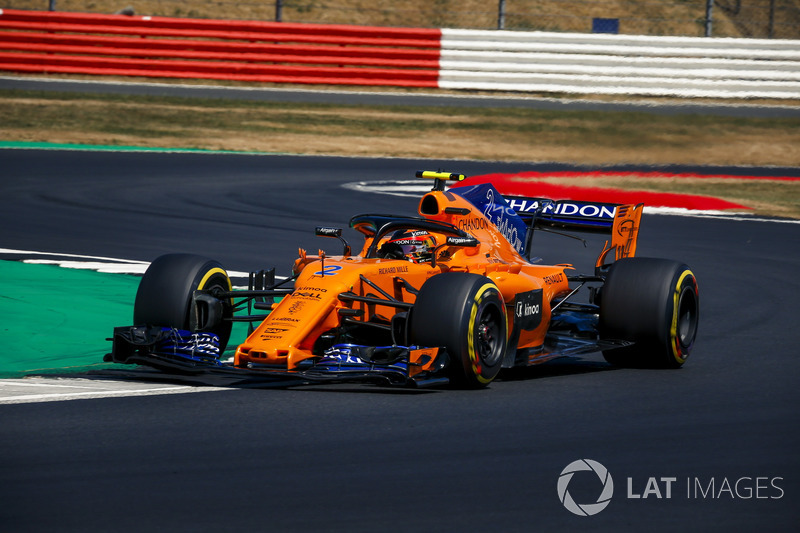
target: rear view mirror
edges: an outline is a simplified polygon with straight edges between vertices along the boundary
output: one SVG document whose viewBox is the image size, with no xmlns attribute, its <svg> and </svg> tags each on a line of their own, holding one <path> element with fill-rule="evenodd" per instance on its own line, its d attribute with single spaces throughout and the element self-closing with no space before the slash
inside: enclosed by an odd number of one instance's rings
<svg viewBox="0 0 800 533">
<path fill-rule="evenodd" d="M 315 236 L 329 237 L 340 238 L 342 234 L 342 228 L 324 227 L 316 227 L 315 232 Z"/>
<path fill-rule="evenodd" d="M 432 265 L 435 269 L 436 264 L 436 260 L 439 250 L 447 246 L 462 247 L 469 247 L 473 248 L 479 246 L 479 240 L 471 236 L 463 237 L 448 235 L 444 243 L 436 247 L 433 254 Z"/>
<path fill-rule="evenodd" d="M 445 244 L 449 246 L 471 247 L 475 247 L 480 244 L 478 240 L 472 236 L 467 237 L 447 236 L 446 242 Z"/>
<path fill-rule="evenodd" d="M 316 236 L 337 238 L 343 243 L 344 249 L 342 255 L 346 257 L 351 255 L 351 247 L 347 242 L 342 236 L 342 228 L 324 227 L 316 227 L 315 232 Z"/>
</svg>

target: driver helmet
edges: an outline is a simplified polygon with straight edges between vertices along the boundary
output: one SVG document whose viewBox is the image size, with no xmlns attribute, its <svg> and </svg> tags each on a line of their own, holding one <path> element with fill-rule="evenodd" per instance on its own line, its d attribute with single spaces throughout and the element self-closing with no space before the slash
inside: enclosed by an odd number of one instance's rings
<svg viewBox="0 0 800 533">
<path fill-rule="evenodd" d="M 436 244 L 434 237 L 426 231 L 422 230 L 398 230 L 392 234 L 389 238 L 381 247 L 379 252 L 379 256 L 390 259 L 405 259 L 416 263 L 430 261 Z"/>
</svg>

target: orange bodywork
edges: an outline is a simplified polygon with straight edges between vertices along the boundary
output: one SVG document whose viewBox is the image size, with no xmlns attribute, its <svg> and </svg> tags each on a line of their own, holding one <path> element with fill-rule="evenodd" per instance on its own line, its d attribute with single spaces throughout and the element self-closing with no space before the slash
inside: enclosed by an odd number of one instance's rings
<svg viewBox="0 0 800 533">
<path fill-rule="evenodd" d="M 612 237 L 611 241 L 606 242 L 604 248 L 598 257 L 595 267 L 600 268 L 604 264 L 607 257 L 610 252 L 615 251 L 614 261 L 635 256 L 638 234 L 641 218 L 643 211 L 643 204 L 637 205 L 622 205 L 618 206 L 611 231 Z"/>
<path fill-rule="evenodd" d="M 392 298 L 402 303 L 414 304 L 416 291 L 432 276 L 446 272 L 469 272 L 485 276 L 496 284 L 505 300 L 508 336 L 514 331 L 515 309 L 518 294 L 536 290 L 542 290 L 541 322 L 532 330 L 518 329 L 517 349 L 543 346 L 550 319 L 552 302 L 566 295 L 570 290 L 567 272 L 572 265 L 531 265 L 511 244 L 526 238 L 488 219 L 487 215 L 459 195 L 435 189 L 424 196 L 419 205 L 419 214 L 427 220 L 448 224 L 473 236 L 480 242 L 477 246 L 448 245 L 446 234 L 430 231 L 436 242 L 435 261 L 418 263 L 402 260 L 367 257 L 369 250 L 377 248 L 375 228 L 353 226 L 367 237 L 360 254 L 330 257 L 306 255 L 303 250 L 293 266 L 297 277 L 294 291 L 275 304 L 270 314 L 237 349 L 234 364 L 241 367 L 251 363 L 294 369 L 303 361 L 314 356 L 314 345 L 322 335 L 340 325 L 342 318 L 365 321 L 376 318 L 388 324 L 401 308 L 339 297 L 343 293 L 364 297 Z M 415 372 L 426 370 L 424 361 L 432 361 L 436 347 L 411 351 L 411 362 Z M 631 256 L 635 251 L 635 229 L 632 246 L 626 248 Z"/>
</svg>

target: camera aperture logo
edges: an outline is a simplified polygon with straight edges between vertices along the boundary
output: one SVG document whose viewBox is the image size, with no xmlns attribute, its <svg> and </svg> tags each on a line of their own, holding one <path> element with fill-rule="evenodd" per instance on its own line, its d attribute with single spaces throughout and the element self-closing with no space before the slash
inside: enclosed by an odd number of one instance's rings
<svg viewBox="0 0 800 533">
<path fill-rule="evenodd" d="M 564 468 L 559 477 L 557 487 L 559 499 L 566 509 L 579 516 L 591 516 L 600 512 L 608 506 L 613 495 L 614 486 L 612 477 L 606 468 L 598 462 L 590 459 L 580 459 L 571 463 Z M 576 503 L 568 490 L 568 485 L 576 473 L 585 471 L 592 472 L 599 478 L 602 485 L 602 490 L 594 503 Z"/>
</svg>

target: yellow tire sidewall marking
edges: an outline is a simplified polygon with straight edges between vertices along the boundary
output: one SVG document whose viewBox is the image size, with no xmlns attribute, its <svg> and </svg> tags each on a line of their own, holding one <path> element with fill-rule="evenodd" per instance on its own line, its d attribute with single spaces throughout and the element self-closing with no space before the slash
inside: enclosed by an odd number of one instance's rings
<svg viewBox="0 0 800 533">
<path fill-rule="evenodd" d="M 485 283 L 478 291 L 474 297 L 468 324 L 468 352 L 472 371 L 477 380 L 483 384 L 491 383 L 491 379 L 484 378 L 481 374 L 481 367 L 475 347 L 474 330 L 476 316 L 478 308 L 486 291 L 493 290 L 497 290 L 493 283 Z"/>
<path fill-rule="evenodd" d="M 208 270 L 198 284 L 197 290 L 203 290 L 210 279 L 212 277 L 216 274 L 221 274 L 225 278 L 227 286 L 227 290 L 230 291 L 232 290 L 232 285 L 229 277 L 224 269 L 217 267 Z M 233 299 L 231 299 L 231 303 L 233 303 Z"/>
<path fill-rule="evenodd" d="M 681 288 L 685 279 L 689 276 L 694 277 L 693 271 L 686 269 L 679 278 L 673 294 L 673 304 L 672 321 L 670 329 L 670 343 L 673 356 L 677 362 L 681 364 L 685 362 L 686 358 L 682 354 L 679 343 L 677 328 L 679 309 L 679 301 L 681 292 Z"/>
</svg>

